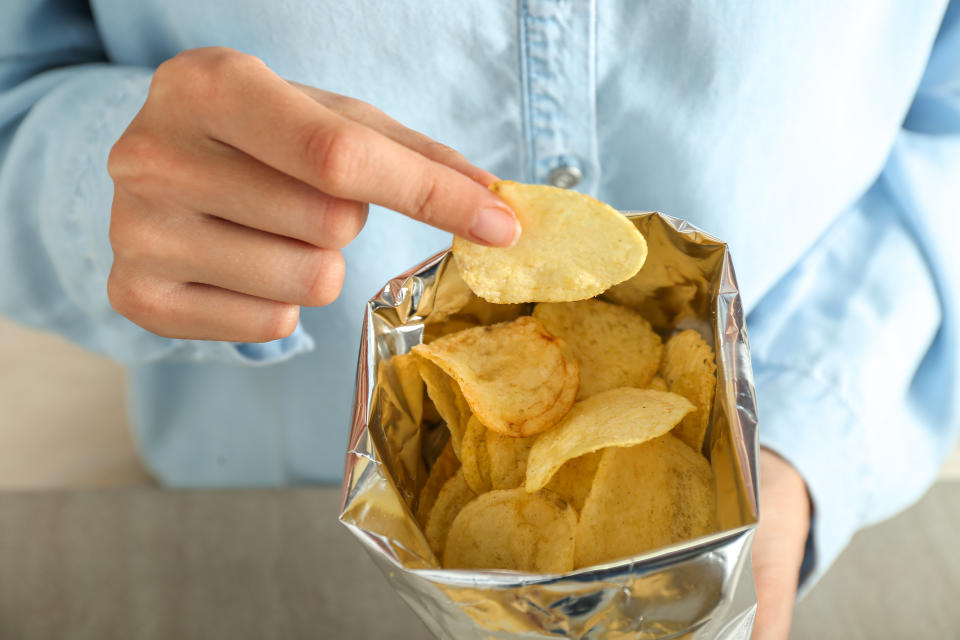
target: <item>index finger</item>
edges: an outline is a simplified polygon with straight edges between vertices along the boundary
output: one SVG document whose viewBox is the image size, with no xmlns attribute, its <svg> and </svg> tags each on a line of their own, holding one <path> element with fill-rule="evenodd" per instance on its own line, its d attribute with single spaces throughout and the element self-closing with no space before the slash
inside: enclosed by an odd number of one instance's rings
<svg viewBox="0 0 960 640">
<path fill-rule="evenodd" d="M 299 179 L 330 195 L 345 199 L 373 203 L 390 208 L 430 225 L 481 243 L 498 246 L 512 246 L 521 231 L 515 216 L 506 204 L 487 189 L 460 172 L 430 159 L 361 124 L 340 115 L 315 101 L 283 80 L 254 58 L 250 58 L 231 76 L 231 81 L 218 95 L 219 105 L 211 105 L 218 114 L 228 113 L 230 117 L 214 117 L 207 123 L 208 133 L 214 138 L 232 146 L 283 172 Z"/>
</svg>

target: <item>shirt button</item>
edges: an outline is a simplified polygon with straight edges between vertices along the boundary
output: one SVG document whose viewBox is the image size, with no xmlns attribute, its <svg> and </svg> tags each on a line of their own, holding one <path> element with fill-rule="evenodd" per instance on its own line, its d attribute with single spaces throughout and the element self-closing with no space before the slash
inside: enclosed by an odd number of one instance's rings
<svg viewBox="0 0 960 640">
<path fill-rule="evenodd" d="M 582 173 L 579 168 L 572 166 L 562 166 L 552 169 L 548 177 L 549 183 L 556 187 L 568 189 L 575 187 L 580 181 L 582 177 Z"/>
</svg>

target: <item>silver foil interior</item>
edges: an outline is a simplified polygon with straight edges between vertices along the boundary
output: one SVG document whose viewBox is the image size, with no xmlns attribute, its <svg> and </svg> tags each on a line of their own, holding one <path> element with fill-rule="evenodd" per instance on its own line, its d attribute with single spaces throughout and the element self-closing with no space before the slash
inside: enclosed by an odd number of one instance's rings
<svg viewBox="0 0 960 640">
<path fill-rule="evenodd" d="M 489 304 L 477 299 L 461 280 L 451 253 L 444 251 L 387 283 L 368 303 L 364 316 L 357 375 L 355 407 L 346 460 L 340 519 L 364 545 L 395 589 L 438 638 L 581 638 L 586 639 L 749 638 L 756 604 L 733 594 L 753 578 L 745 568 L 757 519 L 756 453 L 756 406 L 746 330 L 731 258 L 726 245 L 682 220 L 650 212 L 626 214 L 648 239 L 648 260 L 637 276 L 600 296 L 639 310 L 661 332 L 694 327 L 715 346 L 718 370 L 715 403 L 704 452 L 710 460 L 715 476 L 719 532 L 638 556 L 561 575 L 539 575 L 505 571 L 442 570 L 411 511 L 426 476 L 424 456 L 432 437 L 400 414 L 387 410 L 386 392 L 399 384 L 389 367 L 389 358 L 421 343 L 425 327 L 450 317 L 466 305 Z"/>
</svg>

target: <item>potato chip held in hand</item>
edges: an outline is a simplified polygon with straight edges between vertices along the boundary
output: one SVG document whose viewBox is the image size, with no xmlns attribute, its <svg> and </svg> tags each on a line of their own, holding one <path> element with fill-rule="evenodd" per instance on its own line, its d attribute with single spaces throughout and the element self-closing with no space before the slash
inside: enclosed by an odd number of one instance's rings
<svg viewBox="0 0 960 640">
<path fill-rule="evenodd" d="M 542 573 L 562 573 L 573 569 L 574 553 L 574 537 L 577 524 L 577 515 L 574 509 L 557 495 L 547 491 L 528 493 L 522 487 L 517 489 L 492 491 L 479 496 L 464 507 L 454 520 L 449 532 L 443 554 L 444 568 L 483 569 L 501 569 Z"/>
<path fill-rule="evenodd" d="M 539 436 L 529 453 L 525 486 L 528 491 L 536 491 L 546 486 L 557 470 L 568 460 L 608 447 L 625 447 L 638 444 L 662 435 L 679 423 L 682 417 L 695 409 L 687 399 L 673 393 L 647 389 L 619 388 L 600 393 L 577 403 L 560 424 Z"/>
<path fill-rule="evenodd" d="M 523 231 L 517 244 L 509 248 L 486 247 L 455 236 L 453 242 L 453 253 L 462 278 L 478 296 L 495 303 L 546 302 L 574 301 L 590 298 L 635 275 L 643 265 L 647 254 L 647 242 L 630 220 L 608 205 L 578 192 L 549 186 L 500 181 L 489 188 L 504 200 L 516 214 Z"/>
</svg>

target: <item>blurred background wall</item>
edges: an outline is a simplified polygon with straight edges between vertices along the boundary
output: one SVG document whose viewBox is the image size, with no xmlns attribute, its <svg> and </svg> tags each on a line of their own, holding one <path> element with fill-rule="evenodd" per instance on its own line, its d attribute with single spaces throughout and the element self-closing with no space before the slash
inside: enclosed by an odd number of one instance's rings
<svg viewBox="0 0 960 640">
<path fill-rule="evenodd" d="M 25 329 L 0 317 L 0 489 L 41 489 L 138 485 L 153 483 L 140 463 L 125 417 L 123 370 L 119 365 L 80 349 L 58 337 Z"/>
</svg>

